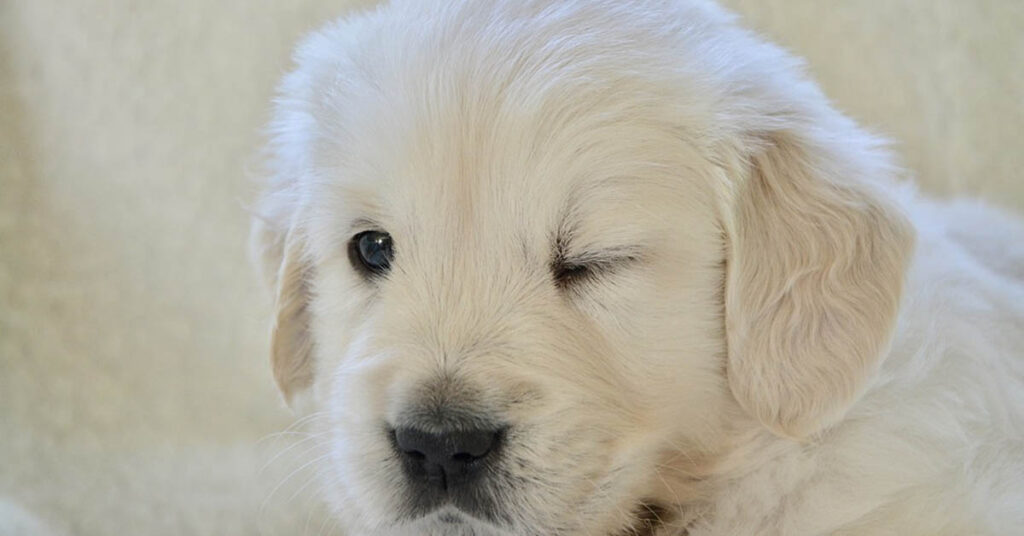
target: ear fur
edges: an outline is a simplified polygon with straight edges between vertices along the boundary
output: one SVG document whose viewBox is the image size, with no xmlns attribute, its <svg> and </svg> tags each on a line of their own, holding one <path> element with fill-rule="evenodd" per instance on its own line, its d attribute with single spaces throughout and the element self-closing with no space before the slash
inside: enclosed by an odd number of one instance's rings
<svg viewBox="0 0 1024 536">
<path fill-rule="evenodd" d="M 887 350 L 897 316 L 906 264 L 913 248 L 913 233 L 906 219 L 870 184 L 885 177 L 864 176 L 890 172 L 886 157 L 874 149 L 848 149 L 839 141 L 784 131 L 768 133 L 759 151 L 750 158 L 749 175 L 736 194 L 731 224 L 726 295 L 726 319 L 728 338 L 728 377 L 731 390 L 742 407 L 778 435 L 800 438 L 813 433 L 837 420 L 855 400 Z"/>
<path fill-rule="evenodd" d="M 294 408 L 297 395 L 311 386 L 313 377 L 312 342 L 310 335 L 309 301 L 311 268 L 305 256 L 303 240 L 294 225 L 284 233 L 275 231 L 270 223 L 258 219 L 253 222 L 253 249 L 266 280 L 274 291 L 275 313 L 271 338 L 271 362 L 275 380 L 286 402 Z"/>
</svg>

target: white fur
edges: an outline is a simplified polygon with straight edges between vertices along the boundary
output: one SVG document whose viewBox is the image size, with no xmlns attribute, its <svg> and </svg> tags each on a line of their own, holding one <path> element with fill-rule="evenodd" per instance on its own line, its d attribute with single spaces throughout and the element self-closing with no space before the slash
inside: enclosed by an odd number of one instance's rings
<svg viewBox="0 0 1024 536">
<path fill-rule="evenodd" d="M 879 142 L 834 110 L 792 57 L 735 26 L 732 17 L 710 3 L 686 0 L 441 1 L 405 0 L 332 25 L 306 39 L 280 91 L 272 147 L 274 174 L 254 230 L 254 247 L 279 298 L 274 345 L 274 372 L 287 399 L 305 398 L 324 436 L 324 493 L 349 534 L 623 534 L 635 527 L 638 504 L 655 503 L 667 509 L 658 535 L 1011 534 L 1024 524 L 1024 243 L 1021 223 L 974 204 L 946 206 L 922 199 L 905 185 Z M 479 406 L 499 412 L 513 427 L 506 454 L 516 461 L 517 486 L 502 490 L 507 525 L 397 520 L 403 478 L 380 427 L 416 401 L 416 393 L 442 375 L 468 387 Z M 368 283 L 353 270 L 345 253 L 350 236 L 374 227 L 393 235 L 397 256 L 387 279 Z M 612 255 L 615 266 L 566 290 L 554 286 L 549 269 L 553 246 L 561 237 L 570 256 Z"/>
</svg>

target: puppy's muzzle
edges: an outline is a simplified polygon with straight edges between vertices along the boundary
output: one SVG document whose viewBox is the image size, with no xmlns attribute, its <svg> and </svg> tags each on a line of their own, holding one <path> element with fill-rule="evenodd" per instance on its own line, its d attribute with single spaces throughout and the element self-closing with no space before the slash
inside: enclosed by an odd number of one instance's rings
<svg viewBox="0 0 1024 536">
<path fill-rule="evenodd" d="M 487 467 L 499 456 L 505 434 L 505 429 L 488 427 L 465 429 L 452 429 L 441 431 L 429 431 L 412 427 L 401 427 L 390 431 L 392 445 L 401 459 L 406 476 L 414 483 L 441 492 L 458 490 L 464 492 L 476 485 Z"/>
<path fill-rule="evenodd" d="M 395 401 L 396 411 L 388 418 L 385 433 L 389 436 L 394 466 L 404 482 L 404 499 L 399 516 L 411 521 L 443 510 L 449 512 L 453 509 L 477 519 L 500 525 L 509 522 L 498 499 L 510 493 L 508 462 L 515 456 L 517 440 L 522 432 L 510 419 L 501 396 L 485 392 L 471 380 L 444 373 L 405 389 Z"/>
</svg>

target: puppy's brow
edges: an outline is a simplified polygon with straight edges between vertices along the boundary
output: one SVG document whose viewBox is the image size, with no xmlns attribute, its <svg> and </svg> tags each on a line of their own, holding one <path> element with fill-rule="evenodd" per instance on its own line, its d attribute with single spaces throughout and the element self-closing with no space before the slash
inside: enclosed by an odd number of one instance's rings
<svg viewBox="0 0 1024 536">
<path fill-rule="evenodd" d="M 371 230 L 383 230 L 382 226 L 377 222 L 371 219 L 365 218 L 357 218 L 350 223 L 348 227 L 348 233 L 353 234 L 364 231 Z"/>
<path fill-rule="evenodd" d="M 626 245 L 599 247 L 572 252 L 571 244 L 573 233 L 559 233 L 554 242 L 552 260 L 552 264 L 587 265 L 599 265 L 614 264 L 638 261 L 643 255 L 643 248 L 638 245 Z"/>
</svg>

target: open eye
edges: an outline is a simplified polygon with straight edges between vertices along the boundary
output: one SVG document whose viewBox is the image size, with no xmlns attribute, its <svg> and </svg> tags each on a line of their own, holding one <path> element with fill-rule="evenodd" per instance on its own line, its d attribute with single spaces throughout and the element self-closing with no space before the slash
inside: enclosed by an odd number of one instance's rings
<svg viewBox="0 0 1024 536">
<path fill-rule="evenodd" d="M 355 268 L 366 276 L 378 276 L 387 272 L 394 255 L 391 236 L 387 233 L 382 231 L 364 231 L 353 236 L 349 243 L 348 250 L 349 258 Z"/>
</svg>

